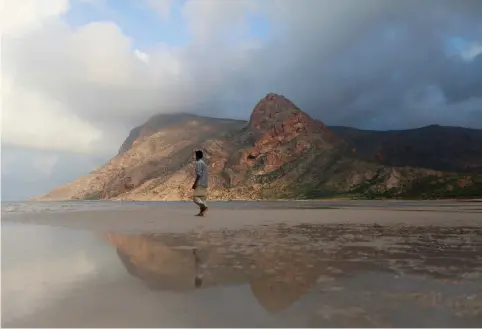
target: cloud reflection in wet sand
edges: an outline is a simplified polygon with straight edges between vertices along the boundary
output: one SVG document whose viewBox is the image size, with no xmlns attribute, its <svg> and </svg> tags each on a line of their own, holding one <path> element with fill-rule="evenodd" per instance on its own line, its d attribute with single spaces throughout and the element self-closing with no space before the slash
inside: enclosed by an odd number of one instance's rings
<svg viewBox="0 0 482 329">
<path fill-rule="evenodd" d="M 408 326 L 477 327 L 482 323 L 482 227 L 461 227 L 353 225 L 335 225 L 266 225 L 234 230 L 196 231 L 186 234 L 159 233 L 139 234 L 109 233 L 99 237 L 89 233 L 48 227 L 35 228 L 36 238 L 15 245 L 24 250 L 22 256 L 9 247 L 2 250 L 2 268 L 2 287 L 11 286 L 15 273 L 30 271 L 22 263 L 35 261 L 46 269 L 20 277 L 25 289 L 19 284 L 7 295 L 2 288 L 2 326 L 73 327 L 156 327 L 163 326 L 186 327 L 207 327 L 258 326 L 264 327 L 375 326 Z M 29 291 L 38 291 L 45 279 L 53 289 L 33 298 Z M 11 303 L 20 297 L 25 303 L 20 317 L 11 317 L 19 303 Z M 88 268 L 75 266 L 79 252 Z M 58 260 L 64 262 L 65 270 L 61 271 L 51 263 Z M 25 261 L 8 264 L 4 261 L 13 256 Z M 44 239 L 41 232 L 50 230 L 56 234 Z M 23 225 L 24 230 L 35 226 Z M 2 234 L 8 231 L 2 225 Z"/>
<path fill-rule="evenodd" d="M 140 279 L 153 289 L 187 291 L 195 288 L 202 267 L 202 288 L 248 282 L 253 294 L 264 309 L 271 313 L 282 312 L 311 291 L 311 300 L 318 293 L 335 297 L 321 304 L 316 312 L 305 318 L 320 318 L 312 324 L 392 326 L 398 317 L 401 324 L 413 321 L 413 325 L 436 323 L 455 324 L 459 322 L 469 326 L 482 318 L 481 280 L 482 260 L 482 230 L 475 228 L 400 227 L 339 225 L 314 226 L 302 225 L 294 227 L 266 227 L 262 229 L 194 233 L 190 235 L 158 234 L 128 235 L 110 234 L 107 239 L 116 247 L 121 260 L 130 274 Z M 412 310 L 419 317 L 412 320 L 400 318 L 400 312 Z M 426 314 L 415 309 L 428 307 Z M 361 295 L 363 300 L 353 304 Z"/>
</svg>

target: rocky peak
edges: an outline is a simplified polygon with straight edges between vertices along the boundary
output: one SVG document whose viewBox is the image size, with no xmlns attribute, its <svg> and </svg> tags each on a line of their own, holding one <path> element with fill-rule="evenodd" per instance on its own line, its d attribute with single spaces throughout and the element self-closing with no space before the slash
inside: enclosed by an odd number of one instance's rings
<svg viewBox="0 0 482 329">
<path fill-rule="evenodd" d="M 276 123 L 282 122 L 290 116 L 297 113 L 301 113 L 301 111 L 293 102 L 281 95 L 270 93 L 258 102 L 251 115 L 248 126 L 253 130 L 258 131 L 265 131 L 271 128 Z"/>
<path fill-rule="evenodd" d="M 284 139 L 282 135 L 293 135 L 289 140 L 296 135 L 305 134 L 318 135 L 327 141 L 333 142 L 337 139 L 322 122 L 313 119 L 299 108 L 293 102 L 281 95 L 273 93 L 269 93 L 257 104 L 252 113 L 249 121 L 248 128 L 255 136 L 270 135 L 279 139 Z"/>
<path fill-rule="evenodd" d="M 229 175 L 229 186 L 236 186 L 242 179 L 249 168 L 257 175 L 263 175 L 275 171 L 284 165 L 306 155 L 308 151 L 331 150 L 338 147 L 339 141 L 323 123 L 313 119 L 285 97 L 271 92 L 256 105 L 252 113 L 247 129 L 244 129 L 240 135 L 242 150 L 232 155 L 227 163 L 231 171 Z"/>
</svg>

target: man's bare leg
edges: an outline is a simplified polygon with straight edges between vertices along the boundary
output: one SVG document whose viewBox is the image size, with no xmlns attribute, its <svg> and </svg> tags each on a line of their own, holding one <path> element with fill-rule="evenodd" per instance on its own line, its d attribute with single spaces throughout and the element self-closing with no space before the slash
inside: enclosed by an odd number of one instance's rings
<svg viewBox="0 0 482 329">
<path fill-rule="evenodd" d="M 209 209 L 208 208 L 205 203 L 206 203 L 206 197 L 197 195 L 199 196 L 194 195 L 193 198 L 194 203 L 200 207 L 200 212 L 195 216 L 204 216 L 205 212 Z"/>
<path fill-rule="evenodd" d="M 203 204 L 202 206 L 201 204 L 201 213 L 200 211 L 199 216 L 202 216 L 200 217 L 204 216 L 204 215 L 208 209 L 208 207 L 207 206 Z"/>
<path fill-rule="evenodd" d="M 202 202 L 200 198 L 195 196 L 193 198 L 193 202 L 200 208 L 199 213 L 194 216 L 201 216 L 202 210 L 203 209 L 202 206 Z"/>
<path fill-rule="evenodd" d="M 196 216 L 200 216 L 202 217 L 208 209 L 208 208 L 205 203 L 206 198 L 204 197 L 198 197 L 197 200 L 197 204 L 198 204 L 200 208 L 200 213 Z"/>
</svg>

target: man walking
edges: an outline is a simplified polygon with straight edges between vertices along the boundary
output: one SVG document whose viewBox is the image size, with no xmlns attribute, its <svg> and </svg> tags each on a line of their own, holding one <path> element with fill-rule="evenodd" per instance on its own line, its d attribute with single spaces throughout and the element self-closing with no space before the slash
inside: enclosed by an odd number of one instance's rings
<svg viewBox="0 0 482 329">
<path fill-rule="evenodd" d="M 208 175 L 207 166 L 203 159 L 203 151 L 199 150 L 195 152 L 196 159 L 195 170 L 196 179 L 192 187 L 193 191 L 193 199 L 194 203 L 200 207 L 200 212 L 195 216 L 204 216 L 204 215 L 208 209 L 206 205 L 207 192 L 208 184 Z"/>
</svg>

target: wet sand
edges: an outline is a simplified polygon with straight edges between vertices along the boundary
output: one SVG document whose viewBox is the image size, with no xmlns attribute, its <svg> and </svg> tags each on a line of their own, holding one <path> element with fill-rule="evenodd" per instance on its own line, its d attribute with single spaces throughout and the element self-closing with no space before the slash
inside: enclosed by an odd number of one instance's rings
<svg viewBox="0 0 482 329">
<path fill-rule="evenodd" d="M 188 203 L 177 206 L 156 206 L 130 207 L 122 203 L 122 209 L 116 210 L 104 210 L 45 213 L 38 213 L 33 216 L 24 214 L 2 214 L 3 219 L 26 223 L 32 223 L 40 225 L 50 225 L 104 232 L 112 230 L 126 232 L 187 232 L 194 229 L 234 229 L 249 226 L 276 224 L 294 225 L 303 223 L 316 224 L 373 224 L 396 225 L 428 225 L 447 226 L 482 225 L 482 202 L 453 202 L 435 201 L 411 202 L 407 204 L 403 202 L 365 202 L 355 201 L 353 202 L 318 202 L 310 204 L 303 202 L 290 202 L 284 208 L 267 206 L 256 209 L 245 207 L 218 208 L 211 206 L 206 216 L 202 219 L 192 216 L 197 212 L 195 206 Z"/>
<path fill-rule="evenodd" d="M 2 214 L 2 326 L 23 327 L 203 327 L 328 327 L 479 327 L 482 323 L 482 204 L 474 202 L 428 202 L 407 206 L 402 203 L 384 207 L 378 203 L 354 204 L 346 203 L 319 205 L 310 209 L 242 209 L 210 209 L 206 218 L 194 217 L 195 208 L 190 205 L 179 207 L 134 207 L 126 209 L 32 214 Z"/>
</svg>

